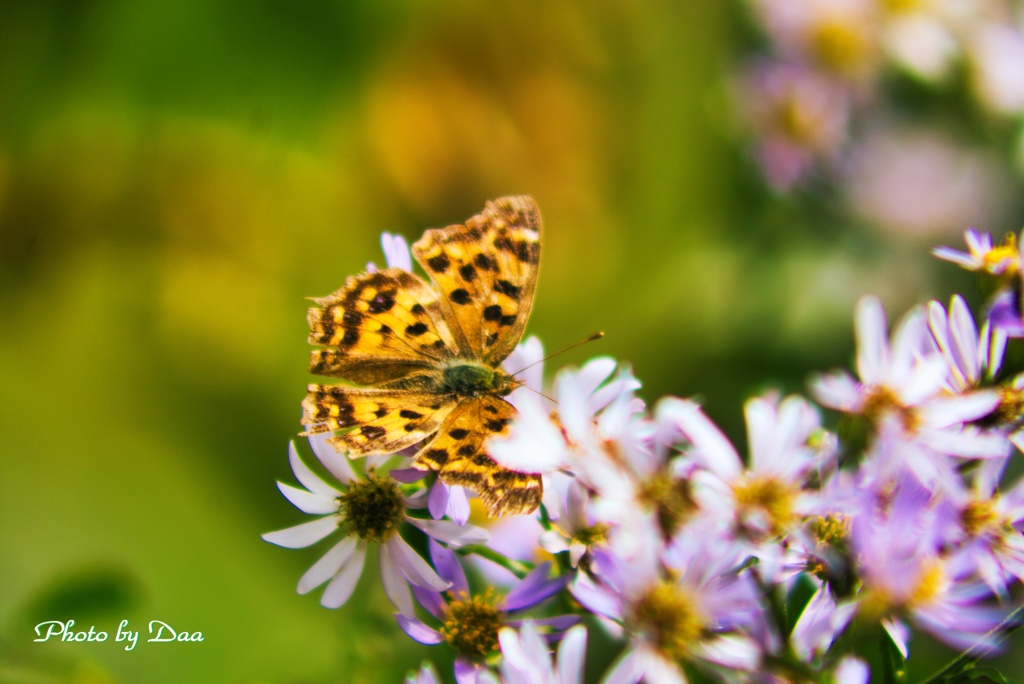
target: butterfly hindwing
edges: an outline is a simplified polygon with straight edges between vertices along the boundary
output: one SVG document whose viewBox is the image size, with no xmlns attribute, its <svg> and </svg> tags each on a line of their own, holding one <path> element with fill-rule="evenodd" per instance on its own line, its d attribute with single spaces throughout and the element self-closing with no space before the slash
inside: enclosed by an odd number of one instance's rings
<svg viewBox="0 0 1024 684">
<path fill-rule="evenodd" d="M 417 370 L 435 368 L 440 360 L 454 356 L 454 341 L 442 315 L 436 291 L 415 275 L 397 268 L 391 268 L 350 278 L 343 289 L 327 297 L 316 300 L 320 307 L 309 309 L 310 342 L 328 347 L 312 352 L 309 371 L 315 374 L 337 377 L 364 385 L 377 385 L 403 377 Z"/>
<path fill-rule="evenodd" d="M 347 450 L 354 456 L 393 453 L 417 443 L 435 432 L 456 405 L 454 398 L 449 395 L 421 393 L 400 389 L 313 385 L 308 386 L 308 395 L 303 403 L 304 413 L 303 423 L 307 425 L 310 433 L 338 431 L 329 441 L 338 448 Z"/>
<path fill-rule="evenodd" d="M 489 438 L 507 434 L 509 422 L 516 416 L 515 408 L 499 397 L 492 395 L 483 395 L 462 400 L 448 415 L 433 439 L 416 454 L 415 465 L 419 468 L 439 471 L 440 479 L 447 484 L 467 487 L 478 493 L 491 516 L 529 512 L 539 505 L 543 493 L 540 475 L 515 472 L 497 464 L 486 452 L 486 443 Z"/>
<path fill-rule="evenodd" d="M 538 208 L 530 196 L 500 198 L 486 204 L 484 211 L 460 225 L 426 231 L 422 239 L 413 245 L 413 254 L 438 285 L 442 295 L 440 305 L 462 355 L 496 366 L 509 354 L 521 338 L 533 303 L 539 259 L 540 217 Z"/>
</svg>

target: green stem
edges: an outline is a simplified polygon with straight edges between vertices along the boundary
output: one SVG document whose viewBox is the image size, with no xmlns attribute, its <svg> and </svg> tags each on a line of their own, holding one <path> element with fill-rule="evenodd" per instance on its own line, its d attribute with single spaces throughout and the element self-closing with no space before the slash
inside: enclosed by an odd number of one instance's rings
<svg viewBox="0 0 1024 684">
<path fill-rule="evenodd" d="M 480 545 L 467 545 L 459 548 L 454 549 L 460 556 L 466 556 L 471 554 L 476 555 L 491 561 L 512 572 L 517 578 L 522 579 L 535 567 L 530 563 L 513 560 L 502 554 L 486 546 Z"/>
<path fill-rule="evenodd" d="M 921 684 L 937 684 L 954 681 L 951 677 L 955 677 L 967 671 L 981 659 L 993 652 L 998 646 L 1023 625 L 1022 620 L 1024 616 L 1024 606 L 1021 606 L 1008 615 L 1001 623 L 986 634 L 985 643 L 979 643 L 958 656 L 941 670 L 926 680 Z"/>
</svg>

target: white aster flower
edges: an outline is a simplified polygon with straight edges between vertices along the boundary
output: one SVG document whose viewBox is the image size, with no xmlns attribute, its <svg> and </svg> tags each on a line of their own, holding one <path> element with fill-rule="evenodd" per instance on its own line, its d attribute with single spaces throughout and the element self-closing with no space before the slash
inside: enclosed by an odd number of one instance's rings
<svg viewBox="0 0 1024 684">
<path fill-rule="evenodd" d="M 486 531 L 470 526 L 460 526 L 456 522 L 413 518 L 407 514 L 407 506 L 421 507 L 421 502 L 412 502 L 402 494 L 396 482 L 387 476 L 376 475 L 373 470 L 383 459 L 368 458 L 366 476 L 357 476 L 347 458 L 328 445 L 322 435 L 314 435 L 309 441 L 315 455 L 338 482 L 338 487 L 327 483 L 302 461 L 293 443 L 289 445 L 289 460 L 295 476 L 304 489 L 279 482 L 277 486 L 287 499 L 304 513 L 321 516 L 309 522 L 263 535 L 264 540 L 288 548 L 306 548 L 340 531 L 343 538 L 306 572 L 299 581 L 298 592 L 304 594 L 328 582 L 320 603 L 329 608 L 338 608 L 350 598 L 363 569 L 368 544 L 377 543 L 380 549 L 380 573 L 385 593 L 402 614 L 411 616 L 415 613 L 408 583 L 438 591 L 449 587 L 399 534 L 401 523 L 409 523 L 432 538 L 455 546 L 486 541 Z"/>
</svg>

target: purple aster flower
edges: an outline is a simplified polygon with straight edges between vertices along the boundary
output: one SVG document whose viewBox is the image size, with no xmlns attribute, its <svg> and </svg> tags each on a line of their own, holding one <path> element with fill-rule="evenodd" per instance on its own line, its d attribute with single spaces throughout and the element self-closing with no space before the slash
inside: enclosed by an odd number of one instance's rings
<svg viewBox="0 0 1024 684">
<path fill-rule="evenodd" d="M 578 624 L 566 632 L 559 645 L 556 660 L 552 662 L 547 636 L 539 631 L 531 620 L 526 620 L 519 631 L 506 627 L 498 633 L 503 658 L 500 667 L 502 684 L 582 684 L 587 635 L 586 629 Z"/>
<path fill-rule="evenodd" d="M 993 462 L 988 462 L 976 470 L 972 488 L 950 493 L 948 501 L 956 545 L 950 559 L 951 564 L 977 574 L 991 591 L 1003 599 L 1008 598 L 1009 583 L 1013 578 L 1024 583 L 1024 478 L 1009 489 L 999 492 L 999 481 L 1002 470 Z"/>
<path fill-rule="evenodd" d="M 432 538 L 454 545 L 483 542 L 488 538 L 485 530 L 448 521 L 424 520 L 408 516 L 409 499 L 403 495 L 396 481 L 374 471 L 385 460 L 374 456 L 367 459 L 365 476 L 357 476 L 347 458 L 333 449 L 322 436 L 312 436 L 309 441 L 315 455 L 338 482 L 338 487 L 325 482 L 301 460 L 293 442 L 289 447 L 289 458 L 294 475 L 304 489 L 278 482 L 279 489 L 290 502 L 305 513 L 322 516 L 294 527 L 262 535 L 264 540 L 288 548 L 306 548 L 338 532 L 343 538 L 304 574 L 297 585 L 299 593 L 304 594 L 327 582 L 321 602 L 327 608 L 338 608 L 351 597 L 364 566 L 367 546 L 372 543 L 380 545 L 380 572 L 385 594 L 403 614 L 412 615 L 414 611 L 409 584 L 439 591 L 449 586 L 405 541 L 398 532 L 403 523 L 409 523 Z"/>
<path fill-rule="evenodd" d="M 756 591 L 747 574 L 733 571 L 741 558 L 735 550 L 713 538 L 696 535 L 686 535 L 659 557 L 623 559 L 616 554 L 600 554 L 601 573 L 599 581 L 583 573 L 578 574 L 570 588 L 575 598 L 593 613 L 606 617 L 624 628 L 631 642 L 603 681 L 630 684 L 640 681 L 686 682 L 680 663 L 706 661 L 739 671 L 753 671 L 760 659 L 760 648 L 749 632 L 759 629 L 761 609 Z M 711 553 L 712 544 L 720 553 Z"/>
<path fill-rule="evenodd" d="M 1021 297 L 1018 291 L 1019 284 L 1014 282 L 1009 285 L 998 290 L 992 297 L 990 302 L 987 316 L 992 326 L 1012 338 L 1024 337 L 1024 313 L 1021 309 Z"/>
<path fill-rule="evenodd" d="M 673 421 L 693 447 L 686 452 L 700 467 L 693 475 L 695 497 L 704 516 L 725 527 L 726 533 L 734 535 L 764 563 L 781 548 L 772 543 L 788 534 L 815 506 L 815 501 L 807 486 L 808 477 L 823 455 L 821 448 L 828 440 L 811 440 L 821 433 L 820 420 L 816 410 L 801 397 L 791 396 L 779 402 L 776 398 L 754 398 L 745 404 L 749 449 L 749 467 L 745 466 L 737 451 L 695 403 L 677 399 L 665 399 L 658 406 L 659 420 Z M 777 558 L 767 574 L 772 579 L 781 560 Z"/>
<path fill-rule="evenodd" d="M 964 236 L 969 251 L 964 252 L 943 246 L 935 248 L 932 253 L 936 257 L 956 264 L 967 270 L 982 271 L 994 276 L 1013 275 L 1019 273 L 1021 268 L 1020 262 L 1021 256 L 1018 250 L 1016 235 L 1007 233 L 1003 244 L 994 247 L 990 235 L 971 229 L 966 230 Z"/>
<path fill-rule="evenodd" d="M 413 587 L 417 600 L 440 624 L 439 628 L 432 627 L 412 615 L 397 613 L 396 619 L 403 630 L 413 639 L 424 644 L 448 643 L 457 653 L 454 670 L 458 684 L 476 683 L 486 671 L 485 659 L 499 649 L 501 630 L 506 627 L 519 627 L 523 621 L 514 617 L 554 596 L 565 587 L 565 577 L 549 578 L 550 564 L 546 563 L 536 567 L 502 598 L 490 587 L 483 594 L 471 595 L 465 574 L 455 553 L 432 541 L 429 549 L 438 574 L 450 583 L 449 590 L 442 592 L 424 587 Z M 545 638 L 551 640 L 561 637 L 561 632 L 578 622 L 579 616 L 567 615 L 531 621 L 535 628 L 546 628 Z"/>
<path fill-rule="evenodd" d="M 590 493 L 578 480 L 571 480 L 568 485 L 565 497 L 564 511 L 550 529 L 542 533 L 538 540 L 539 545 L 546 551 L 553 554 L 568 552 L 571 567 L 576 568 L 585 555 L 593 548 L 604 546 L 611 525 L 597 520 L 589 511 Z"/>
<path fill-rule="evenodd" d="M 1007 335 L 1001 330 L 992 330 L 987 321 L 979 334 L 970 310 L 961 296 L 957 295 L 952 298 L 948 315 L 939 302 L 931 301 L 928 305 L 928 324 L 933 339 L 948 368 L 947 388 L 957 394 L 977 389 L 983 381 L 991 383 L 1000 370 L 1007 341 Z"/>
<path fill-rule="evenodd" d="M 900 641 L 899 621 L 905 617 L 952 646 L 965 649 L 975 645 L 993 646 L 989 633 L 1005 615 L 1004 611 L 980 604 L 992 594 L 987 586 L 973 577 L 962 563 L 955 563 L 940 553 L 944 534 L 944 525 L 932 494 L 911 479 L 907 479 L 881 497 L 871 492 L 865 493 L 864 508 L 853 517 L 852 544 L 858 559 L 858 570 L 863 583 L 858 599 L 858 613 L 868 619 L 891 621 L 890 633 Z"/>
<path fill-rule="evenodd" d="M 1008 443 L 1001 435 L 987 434 L 964 424 L 989 415 L 1000 402 L 995 391 L 976 391 L 951 396 L 946 388 L 948 371 L 946 362 L 936 350 L 927 328 L 923 311 L 913 310 L 894 331 L 891 342 L 887 339 L 885 315 L 880 302 L 875 297 L 865 297 L 858 302 L 855 317 L 859 382 L 843 371 L 819 377 L 812 382 L 811 390 L 821 404 L 862 418 L 871 430 L 870 454 L 877 474 L 884 479 L 909 471 L 925 484 L 941 482 L 950 487 L 957 485 L 950 458 L 998 458 L 1007 455 Z"/>
<path fill-rule="evenodd" d="M 793 63 L 763 59 L 749 67 L 734 99 L 755 139 L 754 154 L 769 185 L 777 191 L 786 191 L 805 180 L 815 172 L 835 165 L 846 142 L 852 97 L 849 88 L 843 83 L 817 70 Z"/>
</svg>

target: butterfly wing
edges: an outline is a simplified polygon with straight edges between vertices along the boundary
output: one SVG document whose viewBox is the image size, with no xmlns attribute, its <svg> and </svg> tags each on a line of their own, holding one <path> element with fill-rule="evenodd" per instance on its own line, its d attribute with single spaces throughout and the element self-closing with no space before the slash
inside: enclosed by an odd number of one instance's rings
<svg viewBox="0 0 1024 684">
<path fill-rule="evenodd" d="M 441 292 L 440 308 L 450 328 L 461 356 L 481 360 L 495 367 L 512 351 L 521 338 L 533 303 L 538 273 L 541 219 L 536 203 L 529 196 L 502 197 L 486 204 L 484 210 L 464 224 L 429 230 L 412 248 L 414 256 L 435 281 Z"/>
<path fill-rule="evenodd" d="M 387 388 L 362 388 L 313 384 L 308 386 L 308 394 L 303 403 L 304 415 L 303 424 L 307 425 L 309 433 L 340 431 L 328 440 L 337 450 L 348 450 L 352 456 L 358 457 L 377 454 L 390 454 L 418 443 L 438 430 L 457 403 L 454 396 Z"/>
<path fill-rule="evenodd" d="M 510 514 L 531 513 L 540 505 L 543 492 L 540 475 L 516 472 L 500 466 L 486 452 L 486 441 L 491 437 L 507 434 L 509 421 L 517 414 L 513 406 L 502 399 L 490 394 L 461 400 L 447 416 L 436 436 L 416 454 L 414 465 L 419 469 L 439 471 L 440 479 L 447 484 L 467 487 L 479 495 L 492 517 Z"/>
<path fill-rule="evenodd" d="M 437 292 L 417 276 L 395 267 L 350 278 L 344 287 L 330 296 L 315 300 L 321 306 L 309 309 L 310 343 L 328 347 L 311 352 L 310 373 L 341 378 L 362 385 L 380 385 L 426 369 L 436 368 L 441 360 L 455 356 L 455 342 L 443 316 Z"/>
</svg>

